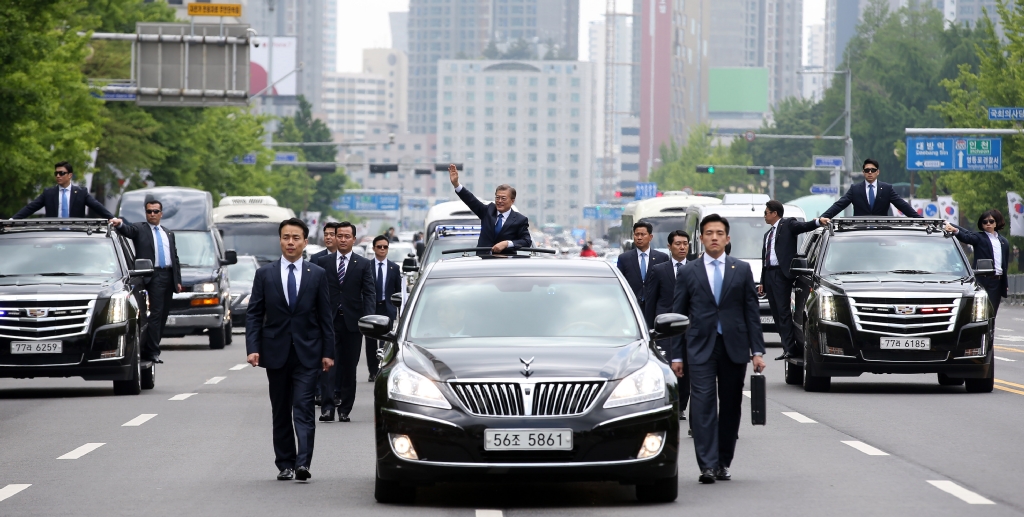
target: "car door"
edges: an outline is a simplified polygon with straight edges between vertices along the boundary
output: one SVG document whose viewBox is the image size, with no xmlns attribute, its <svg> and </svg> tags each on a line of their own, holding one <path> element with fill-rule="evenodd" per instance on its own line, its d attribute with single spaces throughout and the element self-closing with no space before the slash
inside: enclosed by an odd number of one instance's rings
<svg viewBox="0 0 1024 517">
<path fill-rule="evenodd" d="M 128 282 L 133 296 L 139 309 L 138 324 L 141 337 L 147 329 L 149 312 L 148 291 L 146 287 L 144 277 L 130 277 Z M 128 239 L 119 236 L 117 237 L 129 269 L 134 271 L 135 255 L 132 242 Z"/>
<path fill-rule="evenodd" d="M 805 343 L 805 339 L 803 329 L 806 321 L 804 307 L 814 283 L 813 275 L 802 274 L 795 277 L 793 308 L 793 321 L 797 331 L 795 336 L 801 346 Z M 815 270 L 818 262 L 818 256 L 824 240 L 824 232 L 814 232 L 808 236 L 807 240 L 797 258 L 806 258 L 808 262 L 808 267 Z"/>
</svg>

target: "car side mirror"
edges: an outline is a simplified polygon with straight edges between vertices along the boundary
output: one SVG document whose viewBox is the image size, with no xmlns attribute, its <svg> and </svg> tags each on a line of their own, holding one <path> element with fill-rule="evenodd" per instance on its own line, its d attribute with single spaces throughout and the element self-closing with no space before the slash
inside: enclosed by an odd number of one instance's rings
<svg viewBox="0 0 1024 517">
<path fill-rule="evenodd" d="M 990 276 L 995 275 L 995 271 L 994 262 L 992 259 L 979 259 L 974 270 L 975 276 Z"/>
<path fill-rule="evenodd" d="M 689 321 L 688 317 L 674 313 L 667 313 L 656 316 L 655 320 L 654 327 L 651 331 L 651 337 L 656 340 L 680 336 L 685 332 L 689 325 Z"/>
<path fill-rule="evenodd" d="M 146 277 L 151 276 L 154 272 L 154 268 L 152 260 L 148 259 L 136 259 L 135 261 L 133 270 L 129 272 L 129 277 Z"/>
<path fill-rule="evenodd" d="M 807 258 L 793 258 L 791 264 L 791 269 L 792 273 L 799 275 L 813 275 L 813 269 L 809 267 Z"/>
<path fill-rule="evenodd" d="M 377 315 L 367 315 L 359 319 L 358 324 L 359 329 L 365 337 L 382 341 L 391 342 L 396 342 L 396 337 L 391 331 L 391 322 L 389 316 Z"/>
<path fill-rule="evenodd" d="M 237 252 L 234 250 L 225 250 L 225 258 L 221 261 L 222 265 L 230 265 L 237 264 L 238 261 L 237 256 Z"/>
<path fill-rule="evenodd" d="M 402 269 L 403 273 L 411 273 L 419 271 L 419 267 L 416 259 L 414 255 L 410 253 L 403 261 Z"/>
<path fill-rule="evenodd" d="M 390 299 L 391 304 L 396 307 L 401 308 L 403 304 L 403 298 L 402 293 L 394 293 Z"/>
</svg>

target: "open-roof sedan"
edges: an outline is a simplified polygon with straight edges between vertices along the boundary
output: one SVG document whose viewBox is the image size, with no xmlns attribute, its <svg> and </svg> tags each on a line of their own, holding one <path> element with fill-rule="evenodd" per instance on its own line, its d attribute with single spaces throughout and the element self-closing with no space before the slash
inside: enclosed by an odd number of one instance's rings
<svg viewBox="0 0 1024 517">
<path fill-rule="evenodd" d="M 412 502 L 418 486 L 437 482 L 494 480 L 613 481 L 635 485 L 641 501 L 670 501 L 676 499 L 679 431 L 677 381 L 666 360 L 655 350 L 652 340 L 682 334 L 688 322 L 683 315 L 661 314 L 653 330 L 644 329 L 642 314 L 626 283 L 613 266 L 601 261 L 567 261 L 538 258 L 473 257 L 438 261 L 426 269 L 394 331 L 382 316 L 366 316 L 359 321 L 364 335 L 389 342 L 383 353 L 382 368 L 375 385 L 375 424 L 377 455 L 375 498 L 380 502 Z"/>
</svg>

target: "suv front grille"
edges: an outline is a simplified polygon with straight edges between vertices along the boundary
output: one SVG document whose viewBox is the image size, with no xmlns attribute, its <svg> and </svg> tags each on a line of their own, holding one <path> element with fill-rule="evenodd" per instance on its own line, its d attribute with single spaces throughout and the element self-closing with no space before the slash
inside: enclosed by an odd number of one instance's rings
<svg viewBox="0 0 1024 517">
<path fill-rule="evenodd" d="M 571 416 L 586 413 L 593 405 L 605 384 L 604 380 L 589 379 L 548 381 L 539 379 L 535 381 L 502 380 L 498 381 L 454 381 L 448 383 L 461 403 L 470 413 L 480 416 Z"/>
<path fill-rule="evenodd" d="M 961 296 L 957 294 L 915 293 L 863 293 L 848 297 L 855 326 L 858 331 L 883 335 L 920 336 L 950 332 L 954 330 L 960 309 Z"/>
<path fill-rule="evenodd" d="M 95 308 L 97 295 L 52 295 L 20 296 L 0 297 L 0 337 L 33 340 L 60 338 L 86 334 Z"/>
</svg>

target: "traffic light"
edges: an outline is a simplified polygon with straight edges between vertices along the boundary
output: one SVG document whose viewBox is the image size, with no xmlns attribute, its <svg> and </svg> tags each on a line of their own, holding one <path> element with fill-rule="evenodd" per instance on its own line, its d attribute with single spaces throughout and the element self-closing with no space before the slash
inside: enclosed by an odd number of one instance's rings
<svg viewBox="0 0 1024 517">
<path fill-rule="evenodd" d="M 370 173 L 375 174 L 391 172 L 397 172 L 399 168 L 398 164 L 370 164 Z"/>
<path fill-rule="evenodd" d="M 696 168 L 696 172 L 699 173 L 715 174 L 715 166 L 697 166 Z"/>
<path fill-rule="evenodd" d="M 763 167 L 747 167 L 747 175 L 758 175 L 763 176 L 767 174 L 767 169 Z"/>
<path fill-rule="evenodd" d="M 450 164 L 446 163 L 435 163 L 435 171 L 439 171 L 448 172 Z M 457 171 L 463 171 L 463 163 L 455 163 Z"/>
<path fill-rule="evenodd" d="M 414 169 L 414 174 L 417 175 L 430 175 L 434 172 L 430 169 L 425 169 L 418 168 Z"/>
</svg>

